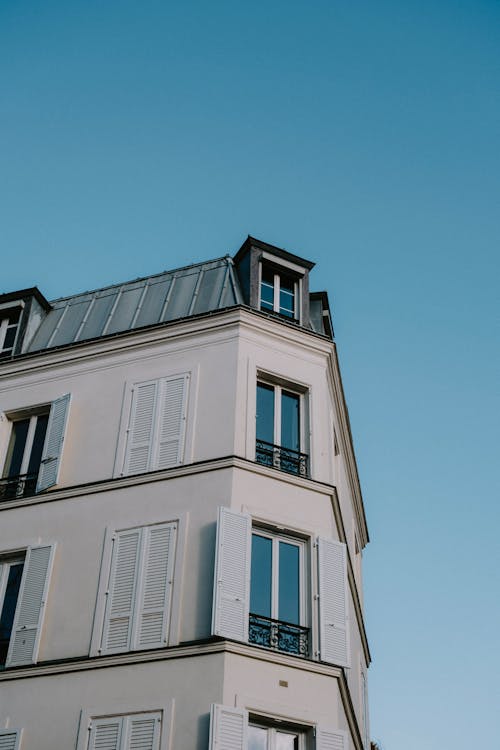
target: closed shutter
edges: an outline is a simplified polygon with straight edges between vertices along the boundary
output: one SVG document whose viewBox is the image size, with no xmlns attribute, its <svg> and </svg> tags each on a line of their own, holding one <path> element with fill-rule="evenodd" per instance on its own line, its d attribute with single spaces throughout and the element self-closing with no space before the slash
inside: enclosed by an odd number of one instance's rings
<svg viewBox="0 0 500 750">
<path fill-rule="evenodd" d="M 320 660 L 342 666 L 349 666 L 348 597 L 346 551 L 346 545 L 330 539 L 318 539 L 319 609 L 320 631 Z"/>
<path fill-rule="evenodd" d="M 142 567 L 142 582 L 139 600 L 137 618 L 137 648 L 150 648 L 164 645 L 168 639 L 168 626 L 174 563 L 176 528 L 176 524 L 165 524 L 144 529 L 144 550 Z"/>
<path fill-rule="evenodd" d="M 16 666 L 36 662 L 40 637 L 53 557 L 54 546 L 49 545 L 28 548 L 25 561 L 22 578 L 7 659 L 6 666 Z"/>
<path fill-rule="evenodd" d="M 182 463 L 183 459 L 185 431 L 188 375 L 183 375 L 164 379 L 162 383 L 162 390 L 157 441 L 157 455 L 154 468 L 163 469 Z"/>
<path fill-rule="evenodd" d="M 122 717 L 109 717 L 111 718 L 96 719 L 92 721 L 88 746 L 89 750 L 120 750 L 123 721 Z"/>
<path fill-rule="evenodd" d="M 157 380 L 136 385 L 133 392 L 124 471 L 126 475 L 141 473 L 150 470 L 150 456 L 152 448 L 154 420 L 156 410 L 158 385 Z"/>
<path fill-rule="evenodd" d="M 0 750 L 18 750 L 19 746 L 20 735 L 20 731 L 16 730 L 0 730 Z"/>
<path fill-rule="evenodd" d="M 52 403 L 49 417 L 39 473 L 37 483 L 36 491 L 40 492 L 56 484 L 57 482 L 67 420 L 71 395 L 67 394 Z"/>
<path fill-rule="evenodd" d="M 210 743 L 209 750 L 246 750 L 247 742 L 247 733 L 248 715 L 246 710 L 228 707 L 216 704 L 212 704 L 211 708 L 210 727 Z"/>
<path fill-rule="evenodd" d="M 102 645 L 102 652 L 108 652 L 126 650 L 130 647 L 132 620 L 137 584 L 137 575 L 140 552 L 141 530 L 136 529 L 128 531 L 117 533 L 114 543 L 109 585 L 108 589 Z"/>
<path fill-rule="evenodd" d="M 241 641 L 248 641 L 249 599 L 251 548 L 251 520 L 249 516 L 221 507 L 219 511 L 216 547 L 216 559 L 214 581 L 214 594 L 212 634 Z"/>
<path fill-rule="evenodd" d="M 320 726 L 317 731 L 316 738 L 316 750 L 348 750 L 347 733 L 341 730 L 335 730 Z"/>
<path fill-rule="evenodd" d="M 127 717 L 127 724 L 126 739 L 123 746 L 123 750 L 156 750 L 159 746 L 161 723 L 161 717 L 158 712 L 157 714 L 144 714 Z"/>
</svg>

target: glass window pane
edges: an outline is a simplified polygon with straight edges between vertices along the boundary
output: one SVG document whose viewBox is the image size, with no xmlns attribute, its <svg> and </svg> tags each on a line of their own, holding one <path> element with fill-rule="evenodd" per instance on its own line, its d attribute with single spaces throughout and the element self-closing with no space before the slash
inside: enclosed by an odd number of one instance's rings
<svg viewBox="0 0 500 750">
<path fill-rule="evenodd" d="M 286 392 L 283 392 L 281 406 L 281 447 L 288 448 L 296 451 L 300 451 L 300 413 L 299 409 L 300 405 L 300 396 Z"/>
<path fill-rule="evenodd" d="M 250 612 L 264 617 L 271 617 L 272 573 L 272 540 L 253 533 L 252 539 L 251 574 L 250 601 Z"/>
<path fill-rule="evenodd" d="M 249 725 L 248 730 L 248 750 L 267 750 L 268 746 L 267 740 L 268 736 L 267 730 L 263 728 Z"/>
<path fill-rule="evenodd" d="M 257 388 L 257 402 L 256 406 L 257 410 L 256 419 L 256 439 L 271 443 L 274 443 L 274 387 L 258 383 Z"/>
<path fill-rule="evenodd" d="M 284 542 L 279 542 L 279 608 L 278 619 L 282 621 L 289 622 L 295 624 L 300 624 L 300 578 L 299 574 L 300 548 L 296 545 Z"/>
<path fill-rule="evenodd" d="M 295 733 L 284 732 L 278 731 L 276 735 L 276 750 L 299 750 L 299 735 Z"/>
<path fill-rule="evenodd" d="M 4 472 L 3 473 L 4 477 L 12 477 L 20 474 L 30 419 L 25 419 L 13 423 L 11 435 L 7 455 Z"/>
<path fill-rule="evenodd" d="M 22 575 L 23 567 L 23 563 L 21 562 L 10 566 L 3 605 L 1 610 L 0 619 L 0 664 L 5 664 L 14 617 Z"/>
<path fill-rule="evenodd" d="M 13 348 L 17 330 L 17 326 L 12 326 L 7 329 L 4 341 L 3 347 L 5 350 Z"/>
<path fill-rule="evenodd" d="M 261 309 L 266 310 L 274 310 L 274 273 L 268 269 L 262 268 L 261 293 Z"/>
<path fill-rule="evenodd" d="M 281 276 L 280 279 L 280 291 L 279 310 L 282 315 L 293 318 L 295 314 L 295 284 L 293 280 L 287 277 Z"/>
<path fill-rule="evenodd" d="M 37 418 L 37 420 L 31 453 L 28 468 L 28 473 L 33 474 L 38 473 L 40 466 L 43 448 L 48 422 L 48 415 L 42 415 Z"/>
</svg>

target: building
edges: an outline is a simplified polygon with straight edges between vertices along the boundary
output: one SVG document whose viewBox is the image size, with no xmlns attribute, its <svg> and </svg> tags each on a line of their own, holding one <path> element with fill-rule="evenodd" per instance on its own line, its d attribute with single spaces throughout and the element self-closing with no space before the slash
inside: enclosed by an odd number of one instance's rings
<svg viewBox="0 0 500 750">
<path fill-rule="evenodd" d="M 368 535 L 326 293 L 309 293 L 309 272 L 315 264 L 249 236 L 237 254 L 49 303 L 36 287 L 0 295 L 0 750 L 369 750 L 366 674 L 370 659 L 363 617 L 361 557 Z"/>
</svg>

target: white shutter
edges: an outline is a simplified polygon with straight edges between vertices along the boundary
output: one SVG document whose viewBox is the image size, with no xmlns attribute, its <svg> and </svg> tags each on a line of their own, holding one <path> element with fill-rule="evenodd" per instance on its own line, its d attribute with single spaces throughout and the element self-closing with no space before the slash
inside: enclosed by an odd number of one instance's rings
<svg viewBox="0 0 500 750">
<path fill-rule="evenodd" d="M 28 548 L 25 561 L 19 594 L 13 625 L 6 666 L 14 666 L 36 662 L 52 564 L 54 547 L 50 545 Z"/>
<path fill-rule="evenodd" d="M 124 470 L 125 475 L 145 472 L 150 469 L 150 458 L 152 446 L 154 419 L 156 411 L 158 384 L 156 380 L 139 384 L 134 387 L 131 410 Z"/>
<path fill-rule="evenodd" d="M 88 747 L 91 750 L 119 750 L 121 741 L 123 720 L 120 716 L 100 719 L 92 720 Z"/>
<path fill-rule="evenodd" d="M 127 725 L 126 738 L 123 746 L 123 750 L 157 750 L 159 746 L 161 723 L 161 717 L 159 713 L 154 714 L 143 714 L 127 717 Z"/>
<path fill-rule="evenodd" d="M 56 484 L 57 483 L 65 431 L 67 420 L 71 395 L 67 394 L 52 403 L 49 417 L 39 473 L 37 483 L 36 491 L 40 492 Z"/>
<path fill-rule="evenodd" d="M 0 750 L 18 750 L 19 746 L 20 734 L 20 730 L 0 730 Z"/>
<path fill-rule="evenodd" d="M 161 399 L 157 440 L 157 450 L 154 468 L 163 469 L 182 463 L 183 459 L 185 431 L 188 375 L 183 375 L 161 380 L 161 387 L 162 392 Z"/>
<path fill-rule="evenodd" d="M 345 544 L 329 539 L 318 539 L 319 609 L 320 633 L 320 660 L 342 666 L 349 666 L 348 594 L 346 550 Z"/>
<path fill-rule="evenodd" d="M 249 516 L 220 506 L 217 529 L 216 558 L 214 581 L 214 594 L 212 634 L 241 641 L 248 641 L 249 599 L 251 548 L 251 520 Z"/>
<path fill-rule="evenodd" d="M 118 533 L 114 541 L 109 585 L 108 590 L 102 644 L 102 651 L 107 652 L 127 650 L 130 646 L 132 622 L 137 582 L 137 575 L 140 552 L 141 530 L 136 529 Z"/>
<path fill-rule="evenodd" d="M 348 746 L 347 733 L 341 730 L 332 729 L 320 726 L 319 725 L 316 735 L 316 750 L 348 750 Z"/>
<path fill-rule="evenodd" d="M 144 550 L 142 568 L 142 583 L 138 599 L 136 647 L 141 648 L 150 648 L 164 645 L 168 638 L 168 631 L 175 548 L 176 524 L 164 524 L 144 529 Z"/>
<path fill-rule="evenodd" d="M 247 744 L 247 733 L 248 715 L 246 710 L 228 707 L 216 704 L 212 704 L 211 708 L 210 725 L 210 741 L 209 750 L 246 750 Z"/>
</svg>

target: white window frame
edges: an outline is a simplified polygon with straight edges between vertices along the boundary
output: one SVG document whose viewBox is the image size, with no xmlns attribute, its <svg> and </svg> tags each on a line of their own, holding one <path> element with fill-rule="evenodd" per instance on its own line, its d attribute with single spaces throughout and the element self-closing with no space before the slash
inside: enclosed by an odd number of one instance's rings
<svg viewBox="0 0 500 750">
<path fill-rule="evenodd" d="M 26 554 L 17 553 L 13 555 L 0 555 L 0 615 L 3 608 L 10 567 L 13 565 L 23 563 L 23 570 L 21 576 L 21 583 L 25 564 Z M 13 626 L 15 622 L 15 614 L 19 602 L 19 598 L 21 591 L 21 586 L 18 592 L 18 597 L 15 605 Z M 6 662 L 10 648 L 10 642 L 12 638 L 12 631 L 9 641 L 9 645 L 6 656 Z M 1 669 L 5 669 L 5 662 L 0 668 Z"/>
<path fill-rule="evenodd" d="M 47 406 L 33 409 L 24 414 L 9 417 L 10 427 L 3 464 L 2 477 L 5 473 L 7 468 L 6 463 L 7 453 L 12 436 L 15 424 L 29 418 L 29 423 L 20 470 L 20 476 L 27 474 L 33 443 L 38 417 L 50 415 L 50 405 Z M 41 460 L 38 469 L 40 471 Z"/>
<path fill-rule="evenodd" d="M 255 437 L 256 435 L 257 403 L 257 389 L 260 384 L 274 389 L 274 415 L 273 444 L 280 448 L 282 447 L 281 440 L 281 422 L 282 400 L 283 392 L 287 392 L 291 394 L 299 397 L 299 452 L 308 456 L 308 471 L 310 477 L 312 470 L 311 462 L 309 416 L 310 408 L 310 389 L 302 386 L 298 384 L 290 383 L 280 378 L 278 379 L 257 371 L 255 391 Z M 256 447 L 257 438 L 254 442 Z"/>
<path fill-rule="evenodd" d="M 279 543 L 284 542 L 295 546 L 299 548 L 299 626 L 308 628 L 310 619 L 307 604 L 309 600 L 309 591 L 307 570 L 308 556 L 308 540 L 282 532 L 275 531 L 258 526 L 252 525 L 252 540 L 254 535 L 270 539 L 272 543 L 272 570 L 271 593 L 271 619 L 279 620 Z M 250 578 L 250 597 L 252 583 Z"/>
<path fill-rule="evenodd" d="M 273 312 L 279 315 L 282 319 L 294 320 L 300 323 L 301 299 L 301 279 L 296 277 L 295 272 L 285 267 L 281 268 L 277 266 L 275 262 L 271 264 L 265 261 L 259 263 L 258 305 L 258 309 L 263 312 L 272 312 L 266 308 L 262 308 L 262 297 L 263 269 L 270 271 L 273 275 Z M 280 312 L 280 300 L 281 276 L 286 276 L 292 280 L 294 284 L 294 312 L 293 317 L 289 317 Z"/>
<path fill-rule="evenodd" d="M 76 750 L 89 750 L 89 744 L 92 721 L 103 719 L 126 718 L 134 718 L 143 714 L 156 715 L 160 715 L 161 729 L 158 750 L 170 750 L 170 737 L 174 704 L 174 699 L 164 701 L 159 705 L 155 702 L 148 702 L 143 699 L 135 701 L 133 705 L 110 696 L 105 706 L 101 705 L 86 708 L 81 710 Z"/>
<path fill-rule="evenodd" d="M 248 728 L 255 727 L 266 731 L 268 736 L 267 739 L 267 746 L 266 750 L 277 750 L 276 736 L 280 733 L 296 734 L 299 739 L 299 746 L 298 750 L 307 750 L 308 746 L 308 739 L 307 735 L 311 733 L 302 726 L 296 727 L 288 722 L 278 723 L 274 722 L 264 723 L 257 717 L 250 715 L 248 723 Z"/>
<path fill-rule="evenodd" d="M 14 351 L 17 342 L 23 308 L 24 308 L 24 302 L 21 300 L 7 303 L 0 305 L 0 354 L 6 351 Z M 16 328 L 16 334 L 12 346 L 5 350 L 4 345 L 7 331 L 12 328 Z M 20 308 L 19 320 L 16 323 L 10 324 L 8 317 L 2 317 L 7 313 L 16 308 Z"/>
</svg>

